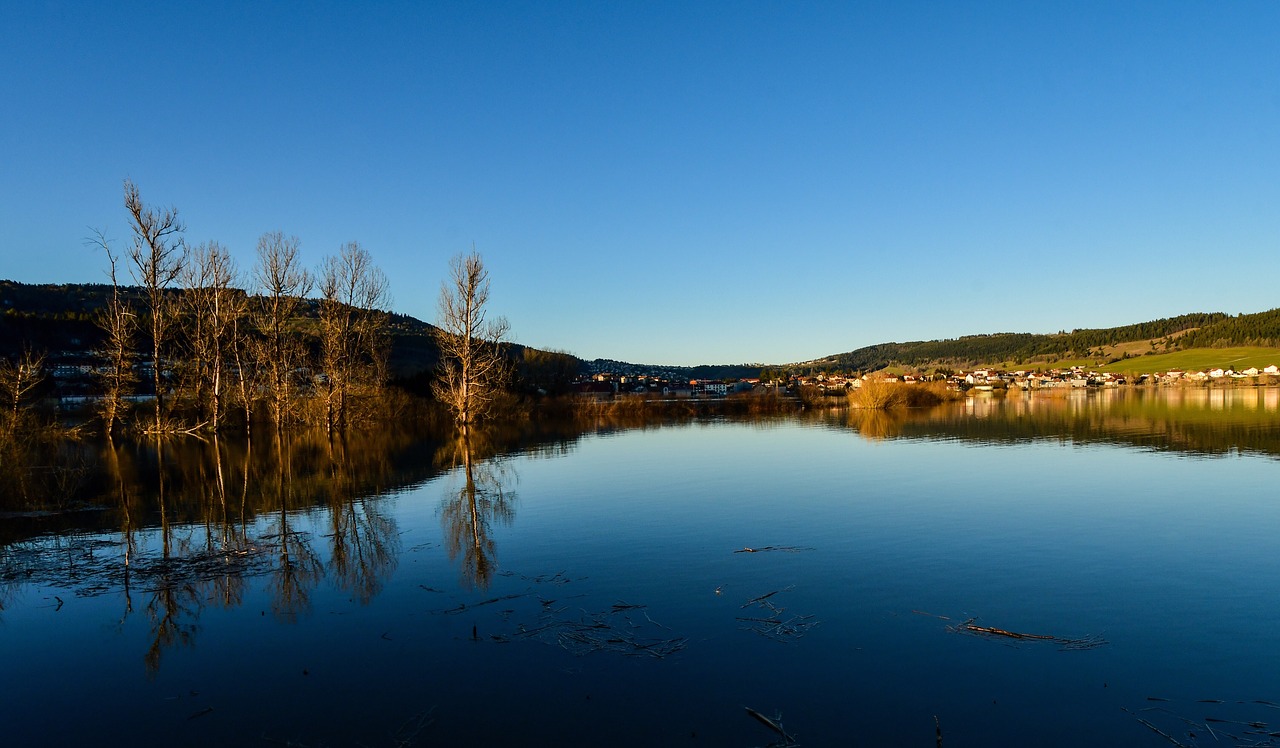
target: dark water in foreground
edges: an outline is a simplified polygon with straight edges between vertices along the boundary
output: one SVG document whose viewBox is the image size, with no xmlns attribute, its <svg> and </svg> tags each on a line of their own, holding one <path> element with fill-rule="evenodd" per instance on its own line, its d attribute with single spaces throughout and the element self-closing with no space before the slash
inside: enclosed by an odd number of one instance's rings
<svg viewBox="0 0 1280 748">
<path fill-rule="evenodd" d="M 668 745 L 759 746 L 783 740 L 743 709 L 776 717 L 800 745 L 935 746 L 935 715 L 947 746 L 1171 745 L 1156 729 L 1185 745 L 1280 745 L 1280 622 L 1280 390 L 1073 394 L 1062 398 L 979 400 L 930 413 L 833 415 L 757 422 L 718 421 L 572 434 L 474 435 L 467 442 L 384 434 L 334 446 L 314 437 L 252 444 L 85 445 L 78 488 L 105 506 L 97 511 L 43 513 L 35 488 L 8 487 L 12 512 L 0 520 L 0 743 L 7 745 Z M 1017 638 L 963 628 L 965 624 L 1053 638 Z M 52 508 L 76 506 L 62 496 L 47 498 Z"/>
</svg>

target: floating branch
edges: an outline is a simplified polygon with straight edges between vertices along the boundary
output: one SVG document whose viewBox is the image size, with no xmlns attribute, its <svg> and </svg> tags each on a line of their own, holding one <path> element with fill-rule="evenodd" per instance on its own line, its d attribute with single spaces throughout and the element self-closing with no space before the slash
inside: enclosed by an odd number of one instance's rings
<svg viewBox="0 0 1280 748">
<path fill-rule="evenodd" d="M 1125 711 L 1133 715 L 1138 722 L 1152 731 L 1164 738 L 1172 744 L 1181 748 L 1191 748 L 1182 743 L 1172 736 L 1166 733 L 1150 722 L 1125 709 Z"/>
<path fill-rule="evenodd" d="M 757 548 L 747 547 L 733 551 L 733 553 L 749 553 L 772 552 L 786 552 L 793 553 L 816 550 L 811 547 L 783 546 L 765 546 Z"/>
<path fill-rule="evenodd" d="M 770 744 L 779 748 L 788 747 L 799 746 L 799 743 L 790 735 L 785 730 L 782 726 L 780 716 L 770 719 L 759 712 L 748 707 L 744 707 L 747 714 L 781 737 L 783 741 Z"/>
<path fill-rule="evenodd" d="M 735 619 L 745 625 L 741 626 L 742 630 L 752 631 L 763 636 L 779 640 L 790 640 L 801 636 L 820 623 L 813 615 L 806 615 L 785 617 L 786 609 L 775 606 L 769 598 L 793 588 L 788 587 L 782 590 L 776 590 L 749 600 L 740 607 L 745 608 L 754 606 L 765 611 L 766 615 L 760 616 L 740 616 Z"/>
<path fill-rule="evenodd" d="M 1092 635 L 1080 638 L 1063 637 L 1051 635 L 1016 632 L 993 627 L 981 626 L 974 623 L 975 618 L 971 618 L 964 622 L 947 628 L 952 631 L 990 637 L 1029 641 L 1048 641 L 1058 644 L 1061 649 L 1068 650 L 1084 650 L 1099 647 L 1108 643 L 1102 636 Z"/>
<path fill-rule="evenodd" d="M 793 590 L 795 586 L 788 586 L 788 587 L 770 592 L 751 599 L 740 606 L 742 608 L 746 608 L 754 604 L 756 604 L 782 592 Z"/>
<path fill-rule="evenodd" d="M 602 651 L 611 651 L 634 656 L 644 655 L 660 659 L 682 650 L 687 646 L 688 640 L 682 637 L 667 639 L 639 639 L 625 629 L 601 626 L 594 622 L 574 622 L 566 621 L 547 628 L 555 631 L 557 643 L 564 649 L 579 655 Z"/>
<path fill-rule="evenodd" d="M 476 608 L 507 600 L 519 598 L 532 594 L 528 592 L 523 592 L 492 598 L 469 606 L 463 603 L 456 607 L 438 612 L 448 615 L 458 614 Z"/>
<path fill-rule="evenodd" d="M 554 574 L 547 574 L 535 576 L 528 576 L 509 571 L 498 572 L 498 576 L 516 578 L 537 584 L 552 584 L 561 585 L 570 583 L 572 580 L 566 576 L 566 571 L 561 571 Z"/>
<path fill-rule="evenodd" d="M 650 625 L 671 630 L 650 617 L 646 610 L 647 606 L 620 602 L 603 611 L 591 612 L 584 610 L 577 619 L 560 618 L 565 608 L 554 609 L 548 604 L 555 601 L 542 601 L 541 624 L 530 627 L 520 624 L 514 637 L 532 638 L 555 643 L 565 650 L 580 655 L 603 651 L 610 651 L 629 656 L 646 656 L 660 659 L 684 649 L 689 642 L 685 637 L 655 638 L 637 636 L 636 630 Z M 631 617 L 638 610 L 644 617 L 644 624 Z"/>
<path fill-rule="evenodd" d="M 933 614 L 925 611 L 914 609 L 911 611 L 913 614 L 935 618 L 942 620 L 952 620 L 950 617 Z"/>
<path fill-rule="evenodd" d="M 661 659 L 684 649 L 689 641 L 684 637 L 652 637 L 639 634 L 654 633 L 655 628 L 671 630 L 650 616 L 647 605 L 617 600 L 602 611 L 579 609 L 577 614 L 570 612 L 564 600 L 588 596 L 584 594 L 559 595 L 554 598 L 544 597 L 531 585 L 526 591 L 496 597 L 470 604 L 464 603 L 450 609 L 433 611 L 438 614 L 456 615 L 489 606 L 490 614 L 503 624 L 501 633 L 487 633 L 482 637 L 474 626 L 471 637 L 473 641 L 503 643 L 532 639 L 555 645 L 579 655 L 602 651 Z M 533 577 L 507 572 L 504 576 L 521 579 L 536 584 L 563 585 L 575 580 L 562 573 Z M 492 604 L 527 597 L 529 602 L 494 610 Z"/>
<path fill-rule="evenodd" d="M 1191 748 L 1202 744 L 1199 739 L 1206 734 L 1214 745 L 1223 744 L 1234 745 L 1243 748 L 1280 748 L 1280 734 L 1265 721 L 1254 719 L 1248 712 L 1258 707 L 1277 708 L 1273 703 L 1260 700 L 1230 702 L 1218 699 L 1200 699 L 1190 703 L 1198 706 L 1208 704 L 1229 712 L 1220 716 L 1206 716 L 1202 720 L 1191 719 L 1163 706 L 1153 706 L 1138 710 L 1153 715 L 1150 721 L 1127 709 L 1123 710 L 1133 716 L 1140 724 L 1164 738 L 1173 745 Z M 1157 714 L 1169 715 L 1163 719 L 1182 722 L 1186 727 L 1178 730 L 1167 728 L 1162 729 L 1155 721 Z M 1159 697 L 1147 697 L 1148 701 L 1171 703 L 1171 699 Z M 1203 744 L 1210 744 L 1207 739 Z"/>
</svg>

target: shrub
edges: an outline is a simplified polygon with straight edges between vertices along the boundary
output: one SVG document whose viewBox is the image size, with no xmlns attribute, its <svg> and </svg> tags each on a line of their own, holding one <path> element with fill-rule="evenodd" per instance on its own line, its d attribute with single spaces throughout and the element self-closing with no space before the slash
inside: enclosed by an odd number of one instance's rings
<svg viewBox="0 0 1280 748">
<path fill-rule="evenodd" d="M 964 394 L 948 389 L 946 382 L 911 383 L 889 382 L 874 378 L 865 380 L 860 388 L 851 391 L 848 396 L 850 406 L 855 408 L 876 409 L 887 409 L 901 407 L 928 407 L 962 399 Z"/>
</svg>

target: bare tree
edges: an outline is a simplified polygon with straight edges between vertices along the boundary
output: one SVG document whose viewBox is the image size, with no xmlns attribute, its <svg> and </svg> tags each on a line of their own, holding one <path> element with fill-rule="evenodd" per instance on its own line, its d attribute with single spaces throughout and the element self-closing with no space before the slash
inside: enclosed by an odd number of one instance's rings
<svg viewBox="0 0 1280 748">
<path fill-rule="evenodd" d="M 120 258 L 110 247 L 103 232 L 95 231 L 95 237 L 89 241 L 103 250 L 109 262 L 108 274 L 112 285 L 112 294 L 96 323 L 105 334 L 104 346 L 99 355 L 104 364 L 96 370 L 102 394 L 96 406 L 103 421 L 104 432 L 110 438 L 125 409 L 124 398 L 136 387 L 137 377 L 133 367 L 135 355 L 134 346 L 137 323 L 137 318 L 130 304 L 122 297 L 118 281 L 118 266 Z"/>
<path fill-rule="evenodd" d="M 264 375 L 270 411 L 277 430 L 281 430 L 291 417 L 296 398 L 295 393 L 299 371 L 305 359 L 305 349 L 300 339 L 289 330 L 290 321 L 305 303 L 304 298 L 312 289 L 312 279 L 301 263 L 298 238 L 285 236 L 279 231 L 263 234 L 257 245 L 258 262 L 254 270 L 255 291 L 258 295 L 255 317 L 262 338 L 256 341 L 254 360 Z"/>
<path fill-rule="evenodd" d="M 29 348 L 25 348 L 14 359 L 0 358 L 0 396 L 3 396 L 6 415 L 4 432 L 11 434 L 18 430 L 21 422 L 23 400 L 42 382 L 45 357 L 43 353 L 33 353 Z"/>
<path fill-rule="evenodd" d="M 348 418 L 349 398 L 357 387 L 363 386 L 376 391 L 381 388 L 383 376 L 381 363 L 386 357 L 385 310 L 389 303 L 388 281 L 384 273 L 374 265 L 370 254 L 356 242 L 343 245 L 338 255 L 325 257 L 320 274 L 320 313 L 321 363 L 324 374 L 324 392 L 326 408 L 326 427 L 328 431 L 345 428 Z"/>
<path fill-rule="evenodd" d="M 159 212 L 144 205 L 135 184 L 130 180 L 124 180 L 125 205 L 132 222 L 133 240 L 128 252 L 135 280 L 143 288 L 152 346 L 152 366 L 155 391 L 154 432 L 163 431 L 162 414 L 164 394 L 163 378 L 164 362 L 162 355 L 167 345 L 170 325 L 174 315 L 173 304 L 167 290 L 178 277 L 186 261 L 186 247 L 181 235 L 186 228 L 178 218 L 178 210 L 172 207 Z"/>
<path fill-rule="evenodd" d="M 432 387 L 434 395 L 449 407 L 459 424 L 465 426 L 486 415 L 508 378 L 509 370 L 505 341 L 509 326 L 505 318 L 488 319 L 487 308 L 490 291 L 489 277 L 480 255 L 473 250 L 470 254 L 455 256 L 450 263 L 450 277 L 442 284 L 438 308 L 438 327 L 434 336 L 441 353 L 438 376 Z"/>
<path fill-rule="evenodd" d="M 191 255 L 189 264 L 183 273 L 183 305 L 188 326 L 187 332 L 190 349 L 190 376 L 196 401 L 204 420 L 215 433 L 218 429 L 226 408 L 228 362 L 235 355 L 232 349 L 238 318 L 243 312 L 243 294 L 234 287 L 237 276 L 235 262 L 226 249 L 215 241 L 198 246 Z"/>
</svg>

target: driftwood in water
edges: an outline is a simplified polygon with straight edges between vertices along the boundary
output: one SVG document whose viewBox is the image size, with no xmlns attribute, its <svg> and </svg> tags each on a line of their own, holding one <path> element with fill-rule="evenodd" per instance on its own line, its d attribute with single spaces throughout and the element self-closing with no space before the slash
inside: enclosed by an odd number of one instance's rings
<svg viewBox="0 0 1280 748">
<path fill-rule="evenodd" d="M 747 714 L 774 732 L 782 738 L 782 742 L 771 744 L 780 748 L 792 747 L 800 745 L 795 739 L 785 731 L 781 724 L 780 716 L 774 719 L 770 719 L 759 712 L 748 707 L 744 707 Z"/>
<path fill-rule="evenodd" d="M 810 629 L 820 623 L 813 615 L 807 615 L 784 617 L 786 610 L 775 605 L 768 599 L 778 594 L 793 589 L 789 587 L 782 590 L 775 590 L 747 601 L 741 607 L 746 608 L 754 605 L 765 612 L 761 616 L 739 616 L 736 620 L 744 625 L 740 628 L 780 641 L 790 640 L 803 635 Z"/>
<path fill-rule="evenodd" d="M 1172 699 L 1149 696 L 1146 701 L 1165 703 L 1175 707 L 1153 706 L 1138 710 L 1152 718 L 1148 719 L 1126 708 L 1121 708 L 1146 728 L 1160 736 L 1173 745 L 1188 748 L 1209 743 L 1200 739 L 1207 734 L 1213 745 L 1233 745 L 1251 748 L 1280 748 L 1280 733 L 1265 721 L 1251 718 L 1258 706 L 1276 709 L 1280 706 L 1264 700 L 1244 701 L 1226 701 L 1219 699 L 1200 699 L 1190 703 L 1196 705 L 1183 707 L 1199 709 L 1212 704 L 1220 716 L 1206 716 L 1200 719 L 1193 719 L 1178 713 Z M 1181 723 L 1181 727 L 1161 727 L 1156 721 Z"/>
<path fill-rule="evenodd" d="M 973 624 L 969 622 L 965 622 L 958 627 L 970 633 L 986 634 L 998 636 L 1002 636 L 1017 639 L 1056 640 L 1059 638 L 1054 636 L 1014 632 L 997 628 L 980 626 Z"/>
<path fill-rule="evenodd" d="M 783 546 L 764 546 L 759 548 L 747 547 L 733 551 L 735 553 L 749 553 L 772 552 L 791 552 L 791 553 L 815 550 L 811 547 Z"/>
<path fill-rule="evenodd" d="M 1037 641 L 1048 641 L 1057 644 L 1064 650 L 1082 650 L 1095 648 L 1108 643 L 1105 639 L 1097 635 L 1076 638 L 1018 632 L 992 627 L 976 625 L 974 617 L 948 628 L 953 631 L 982 636 L 1003 638 L 1014 640 Z"/>
</svg>

